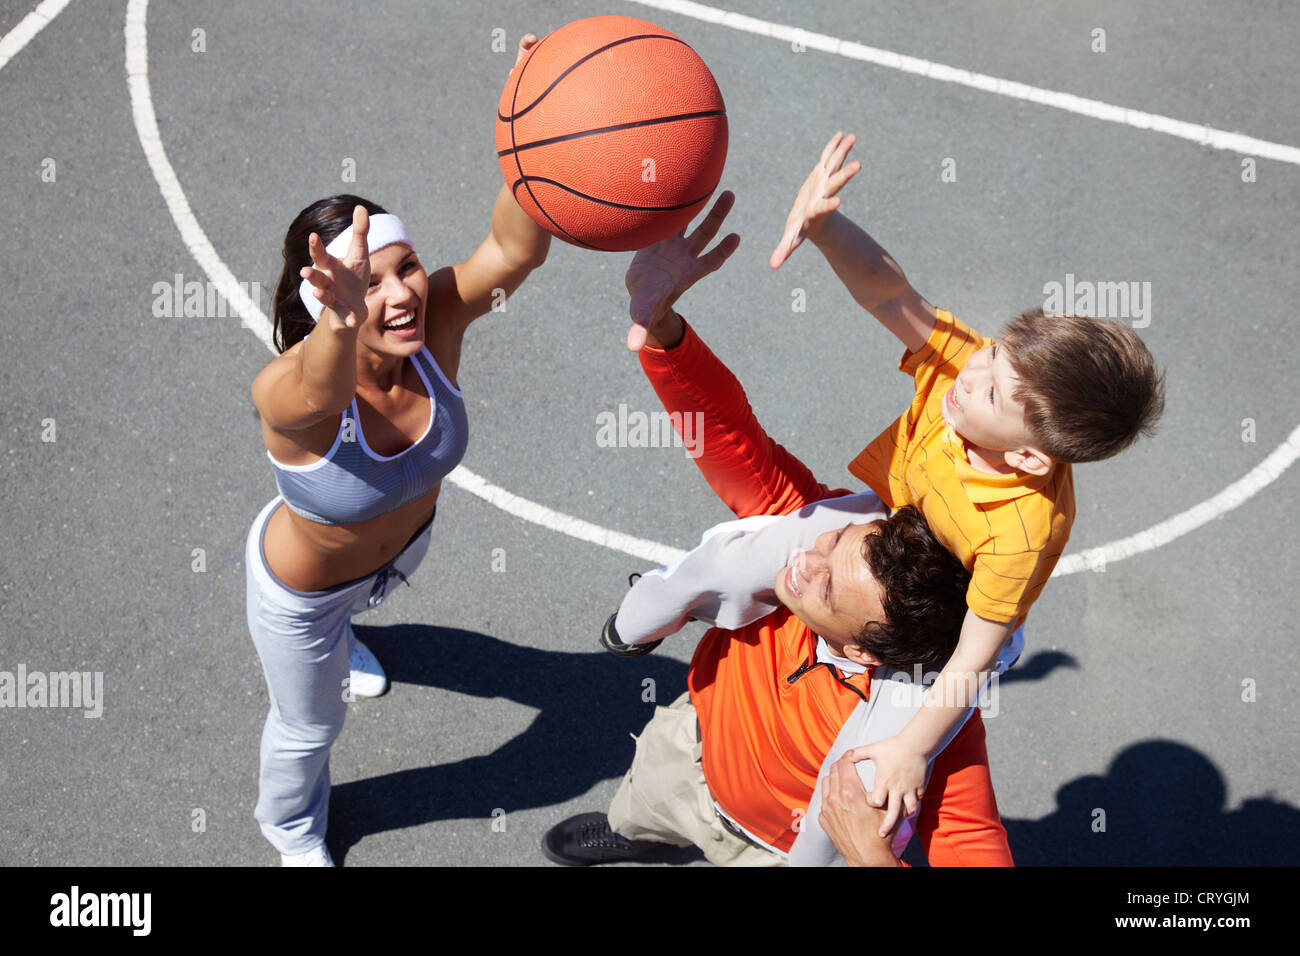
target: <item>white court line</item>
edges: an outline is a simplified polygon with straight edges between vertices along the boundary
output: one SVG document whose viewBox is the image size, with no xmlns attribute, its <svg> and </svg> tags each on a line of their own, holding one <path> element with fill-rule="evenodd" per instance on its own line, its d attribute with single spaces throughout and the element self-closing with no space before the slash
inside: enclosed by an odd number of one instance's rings
<svg viewBox="0 0 1300 956">
<path fill-rule="evenodd" d="M 1169 135 L 1216 148 L 1300 165 L 1300 148 L 1276 143 L 1077 96 L 978 73 L 837 38 L 759 19 L 685 0 L 627 0 L 633 3 L 790 43 L 798 42 L 805 47 L 939 81 L 952 83 L 1011 98 L 1023 100 L 1097 119 Z"/>
<path fill-rule="evenodd" d="M 1188 510 L 1134 535 L 1107 544 L 1064 556 L 1054 570 L 1053 577 L 1083 570 L 1105 570 L 1105 564 L 1154 549 L 1178 538 L 1236 507 L 1278 478 L 1300 455 L 1300 425 L 1263 462 L 1218 494 Z"/>
<path fill-rule="evenodd" d="M 581 519 L 558 512 L 513 494 L 488 482 L 476 474 L 458 466 L 449 477 L 455 484 L 513 515 L 544 526 L 558 532 L 667 567 L 685 555 L 685 551 L 598 526 Z"/>
<path fill-rule="evenodd" d="M 125 28 L 125 57 L 133 116 L 141 145 L 169 209 L 191 254 L 241 315 L 241 321 L 274 353 L 271 323 L 265 314 L 244 294 L 198 224 L 165 153 L 153 109 L 148 75 L 146 19 L 149 0 L 129 0 Z M 1138 534 L 1061 558 L 1053 576 L 1094 569 L 1164 545 L 1237 506 L 1277 479 L 1300 455 L 1300 426 L 1261 463 L 1214 497 Z M 512 494 L 459 465 L 446 480 L 515 516 L 566 535 L 667 566 L 684 554 L 680 549 L 612 531 Z"/>
<path fill-rule="evenodd" d="M 272 324 L 247 294 L 218 255 L 193 213 L 179 181 L 165 154 L 152 102 L 148 73 L 147 34 L 147 1 L 130 0 L 127 11 L 125 30 L 125 58 L 133 117 L 139 140 L 168 208 L 185 244 L 226 300 L 241 315 L 241 324 L 248 328 L 274 353 Z"/>
<path fill-rule="evenodd" d="M 69 4 L 70 0 L 43 0 L 33 11 L 29 13 L 8 33 L 0 41 L 0 70 Z"/>
</svg>

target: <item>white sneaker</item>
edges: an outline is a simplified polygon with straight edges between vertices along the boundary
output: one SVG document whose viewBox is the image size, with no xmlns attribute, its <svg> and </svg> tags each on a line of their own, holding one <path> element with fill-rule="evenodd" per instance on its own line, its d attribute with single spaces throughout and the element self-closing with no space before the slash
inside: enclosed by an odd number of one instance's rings
<svg viewBox="0 0 1300 956">
<path fill-rule="evenodd" d="M 334 867 L 335 865 L 324 842 L 315 848 L 305 853 L 293 855 L 281 854 L 282 866 L 287 867 Z"/>
<path fill-rule="evenodd" d="M 374 655 L 361 641 L 353 639 L 350 657 L 350 678 L 349 689 L 353 697 L 375 698 L 383 695 L 389 689 L 389 682 L 383 669 Z"/>
</svg>

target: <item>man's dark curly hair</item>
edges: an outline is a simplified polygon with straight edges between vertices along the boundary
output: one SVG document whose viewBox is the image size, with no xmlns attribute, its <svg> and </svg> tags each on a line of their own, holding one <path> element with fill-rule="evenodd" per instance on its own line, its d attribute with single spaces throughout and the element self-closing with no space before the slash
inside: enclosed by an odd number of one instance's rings
<svg viewBox="0 0 1300 956">
<path fill-rule="evenodd" d="M 956 647 L 967 608 L 966 596 L 971 574 L 937 539 L 918 510 L 907 505 L 879 524 L 879 533 L 865 535 L 862 552 L 872 574 L 883 590 L 884 622 L 870 621 L 854 637 L 855 642 L 884 665 L 907 671 L 919 664 L 925 672 L 941 670 Z"/>
</svg>

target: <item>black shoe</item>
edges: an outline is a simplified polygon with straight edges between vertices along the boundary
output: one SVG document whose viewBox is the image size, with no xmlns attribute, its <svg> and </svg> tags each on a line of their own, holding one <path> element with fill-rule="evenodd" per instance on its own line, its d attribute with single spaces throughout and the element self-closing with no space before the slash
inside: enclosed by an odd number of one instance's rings
<svg viewBox="0 0 1300 956">
<path fill-rule="evenodd" d="M 655 641 L 629 645 L 622 642 L 615 627 L 616 612 L 607 619 L 602 630 L 600 641 L 602 647 L 614 655 L 625 658 L 633 658 L 642 656 L 651 652 L 662 643 L 663 639 Z"/>
<path fill-rule="evenodd" d="M 678 848 L 669 844 L 647 841 L 631 841 L 613 832 L 604 813 L 591 812 L 571 817 L 551 828 L 541 840 L 541 850 L 548 859 L 558 864 L 570 866 L 584 866 L 615 862 L 636 861 L 650 862 L 667 860 Z"/>
</svg>

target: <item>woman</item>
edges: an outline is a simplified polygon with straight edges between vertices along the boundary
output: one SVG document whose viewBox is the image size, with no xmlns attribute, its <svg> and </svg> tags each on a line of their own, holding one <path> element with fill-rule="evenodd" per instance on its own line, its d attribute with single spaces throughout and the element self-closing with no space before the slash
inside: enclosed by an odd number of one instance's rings
<svg viewBox="0 0 1300 956">
<path fill-rule="evenodd" d="M 381 602 L 387 590 L 410 575 L 427 551 L 441 480 L 462 458 L 467 443 L 466 412 L 457 381 L 463 336 L 470 323 L 519 286 L 546 258 L 551 236 L 531 221 L 504 187 L 494 203 L 491 234 L 467 261 L 426 275 L 402 222 L 377 205 L 351 195 L 315 202 L 296 217 L 284 239 L 284 268 L 277 286 L 274 311 L 279 355 L 259 374 L 251 387 L 280 494 L 265 507 L 250 530 L 246 554 L 249 627 L 266 675 L 271 709 L 263 729 L 257 820 L 286 865 L 333 866 L 325 845 L 329 789 L 328 757 L 353 695 L 377 696 L 388 684 L 376 660 L 353 636 L 349 617 Z M 520 42 L 520 57 L 538 40 L 530 33 Z"/>
</svg>

